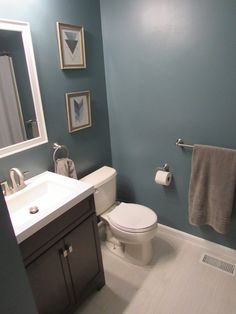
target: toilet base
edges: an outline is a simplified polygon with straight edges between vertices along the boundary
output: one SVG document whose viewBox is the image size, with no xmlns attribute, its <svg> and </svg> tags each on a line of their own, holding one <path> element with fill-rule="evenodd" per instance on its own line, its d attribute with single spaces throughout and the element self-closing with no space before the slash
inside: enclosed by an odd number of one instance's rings
<svg viewBox="0 0 236 314">
<path fill-rule="evenodd" d="M 115 238 L 111 232 L 111 231 L 108 225 L 106 223 L 105 226 L 105 243 L 107 248 L 114 254 L 122 258 L 124 257 L 124 246 L 119 240 Z"/>
<path fill-rule="evenodd" d="M 138 265 L 142 265 L 140 266 L 147 265 L 151 260 L 153 255 L 153 251 L 152 244 L 151 240 L 142 244 L 136 244 L 138 245 L 130 244 L 125 244 L 124 255 L 128 261 L 129 260 L 132 263 Z"/>
<path fill-rule="evenodd" d="M 105 243 L 106 246 L 109 250 L 110 251 L 114 254 L 122 258 L 124 258 L 124 245 L 116 243 L 111 242 L 106 240 Z"/>
<path fill-rule="evenodd" d="M 152 240 L 148 241 L 141 244 L 133 244 L 123 243 L 121 242 L 113 236 L 112 236 L 108 227 L 106 231 L 106 239 L 105 243 L 107 248 L 114 254 L 127 261 L 133 264 L 142 266 L 147 265 L 151 260 L 153 255 Z"/>
</svg>

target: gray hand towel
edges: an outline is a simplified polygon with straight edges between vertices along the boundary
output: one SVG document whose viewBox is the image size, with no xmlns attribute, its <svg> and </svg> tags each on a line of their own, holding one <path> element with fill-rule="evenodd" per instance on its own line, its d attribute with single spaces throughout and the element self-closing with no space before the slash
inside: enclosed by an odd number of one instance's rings
<svg viewBox="0 0 236 314">
<path fill-rule="evenodd" d="M 55 168 L 55 173 L 69 177 L 76 179 L 77 179 L 77 176 L 75 167 L 74 163 L 71 159 L 67 158 L 56 159 L 54 166 Z"/>
<path fill-rule="evenodd" d="M 192 160 L 192 167 L 189 190 L 189 222 L 194 225 L 201 225 L 206 224 L 210 225 L 218 232 L 224 234 L 226 233 L 230 223 L 236 180 L 236 150 L 222 148 L 202 145 L 194 145 Z"/>
</svg>

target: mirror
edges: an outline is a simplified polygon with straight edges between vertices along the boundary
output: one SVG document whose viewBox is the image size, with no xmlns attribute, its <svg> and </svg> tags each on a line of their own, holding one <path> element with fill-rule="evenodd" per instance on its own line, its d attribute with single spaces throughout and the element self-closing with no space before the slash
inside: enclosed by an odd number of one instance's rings
<svg viewBox="0 0 236 314">
<path fill-rule="evenodd" d="M 39 87 L 32 43 L 29 24 L 27 22 L 13 21 L 0 19 L 0 158 L 22 151 L 47 142 L 47 135 Z"/>
</svg>

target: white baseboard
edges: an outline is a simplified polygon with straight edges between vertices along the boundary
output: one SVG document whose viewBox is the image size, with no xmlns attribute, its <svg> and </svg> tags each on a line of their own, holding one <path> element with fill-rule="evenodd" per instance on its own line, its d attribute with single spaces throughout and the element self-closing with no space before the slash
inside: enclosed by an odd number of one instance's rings
<svg viewBox="0 0 236 314">
<path fill-rule="evenodd" d="M 158 229 L 160 232 L 167 233 L 174 235 L 174 236 L 187 241 L 191 242 L 195 245 L 197 245 L 209 250 L 212 250 L 217 251 L 222 254 L 230 256 L 232 258 L 236 259 L 236 250 L 227 247 L 210 241 L 203 239 L 185 232 L 172 228 L 162 224 L 158 224 Z"/>
</svg>

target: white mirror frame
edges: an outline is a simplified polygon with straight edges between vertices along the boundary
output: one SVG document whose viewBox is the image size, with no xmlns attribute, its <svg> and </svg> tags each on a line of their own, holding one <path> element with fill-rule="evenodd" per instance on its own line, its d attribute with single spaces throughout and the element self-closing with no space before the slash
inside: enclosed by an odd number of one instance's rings
<svg viewBox="0 0 236 314">
<path fill-rule="evenodd" d="M 16 31 L 21 32 L 22 38 L 25 54 L 29 77 L 32 95 L 37 122 L 38 123 L 39 137 L 28 140 L 15 144 L 5 147 L 0 149 L 0 159 L 7 156 L 42 144 L 48 142 L 46 127 L 45 123 L 40 92 L 37 73 L 32 42 L 30 28 L 29 23 L 20 21 L 0 19 L 0 30 Z"/>
</svg>

